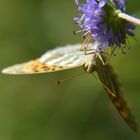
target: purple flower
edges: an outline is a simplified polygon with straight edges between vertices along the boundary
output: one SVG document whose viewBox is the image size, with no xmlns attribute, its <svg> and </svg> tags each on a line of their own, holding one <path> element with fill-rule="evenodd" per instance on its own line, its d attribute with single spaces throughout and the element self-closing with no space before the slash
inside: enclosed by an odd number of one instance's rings
<svg viewBox="0 0 140 140">
<path fill-rule="evenodd" d="M 84 33 L 83 36 L 85 39 L 84 46 L 85 48 L 88 44 L 90 40 L 97 41 L 99 45 L 98 46 L 98 50 L 102 50 L 101 51 L 107 46 L 112 47 L 110 48 L 119 47 L 125 47 L 126 45 L 126 41 L 128 36 L 134 36 L 134 33 L 132 32 L 135 28 L 136 27 L 127 21 L 118 17 L 117 14 L 117 12 L 118 10 L 124 12 L 126 7 L 126 1 L 124 0 L 86 0 L 86 3 L 82 4 L 78 1 L 80 0 L 75 0 L 76 4 L 78 7 L 79 14 L 78 16 L 74 18 L 75 23 L 79 25 L 82 29 L 81 31 Z"/>
<path fill-rule="evenodd" d="M 126 0 L 110 0 L 111 3 L 115 5 L 113 6 L 115 6 L 122 11 L 125 11 L 126 5 L 126 3 L 127 5 Z"/>
</svg>

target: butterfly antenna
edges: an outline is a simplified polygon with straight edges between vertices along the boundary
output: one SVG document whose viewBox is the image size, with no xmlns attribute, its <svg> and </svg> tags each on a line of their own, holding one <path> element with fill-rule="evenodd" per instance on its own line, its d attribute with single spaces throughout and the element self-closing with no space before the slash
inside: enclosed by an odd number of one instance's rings
<svg viewBox="0 0 140 140">
<path fill-rule="evenodd" d="M 117 97 L 116 96 L 107 86 L 96 77 L 94 73 L 92 73 L 92 75 L 104 88 L 109 91 L 109 92 L 113 97 Z"/>
<path fill-rule="evenodd" d="M 61 80 L 56 81 L 56 84 L 59 84 L 57 85 L 61 84 L 66 81 L 80 76 L 87 73 L 83 72 L 82 73 L 76 74 L 65 78 Z"/>
</svg>

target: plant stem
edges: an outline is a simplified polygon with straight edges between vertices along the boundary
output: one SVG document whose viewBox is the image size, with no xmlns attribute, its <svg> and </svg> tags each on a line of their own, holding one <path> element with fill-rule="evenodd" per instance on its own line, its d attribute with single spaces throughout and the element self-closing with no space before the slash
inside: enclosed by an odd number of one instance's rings
<svg viewBox="0 0 140 140">
<path fill-rule="evenodd" d="M 126 20 L 135 24 L 140 25 L 140 19 L 136 18 L 124 13 L 120 12 L 118 12 L 118 17 L 119 17 Z"/>
</svg>

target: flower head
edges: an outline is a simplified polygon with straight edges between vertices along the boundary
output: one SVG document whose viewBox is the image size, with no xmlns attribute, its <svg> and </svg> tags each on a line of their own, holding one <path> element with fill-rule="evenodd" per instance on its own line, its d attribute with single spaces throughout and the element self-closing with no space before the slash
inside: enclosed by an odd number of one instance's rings
<svg viewBox="0 0 140 140">
<path fill-rule="evenodd" d="M 111 47 L 112 48 L 115 46 L 119 47 L 126 46 L 126 42 L 127 36 L 134 36 L 134 33 L 132 32 L 135 28 L 136 27 L 129 22 L 123 19 L 118 17 L 117 14 L 118 11 L 124 12 L 126 7 L 126 1 L 124 0 L 86 0 L 86 3 L 82 4 L 78 1 L 80 0 L 75 0 L 76 4 L 78 7 L 78 8 L 80 15 L 74 18 L 75 23 L 79 25 L 84 33 L 83 37 L 86 38 L 85 44 L 84 45 L 88 44 L 89 39 L 90 40 L 94 40 L 98 41 L 98 50 L 102 50 L 107 46 Z"/>
</svg>

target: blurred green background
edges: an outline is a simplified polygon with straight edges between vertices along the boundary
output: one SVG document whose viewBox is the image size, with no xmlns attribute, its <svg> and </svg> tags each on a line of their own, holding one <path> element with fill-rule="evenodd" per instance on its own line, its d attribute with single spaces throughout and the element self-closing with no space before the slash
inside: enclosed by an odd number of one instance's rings
<svg viewBox="0 0 140 140">
<path fill-rule="evenodd" d="M 93 139 L 98 140 L 140 140 L 139 136 L 133 133 L 124 122 L 117 112 L 100 84 L 91 76 L 86 74 L 82 76 L 67 81 L 60 85 L 56 85 L 54 81 L 82 72 L 83 68 L 78 68 L 76 69 L 53 73 L 34 75 L 14 76 L 4 75 L 0 74 L 0 140 L 89 140 Z M 82 42 L 82 39 L 80 35 L 74 36 L 71 32 L 77 28 L 73 22 L 73 18 L 76 14 L 77 10 L 75 5 L 74 0 L 61 0 L 57 1 L 47 0 L 0 0 L 0 69 L 13 64 L 26 61 L 38 57 L 47 50 L 62 45 Z M 136 117 L 139 124 L 140 124 L 140 65 L 139 61 L 140 45 L 140 27 L 137 27 L 136 34 L 136 40 L 130 40 L 131 50 L 128 50 L 126 55 L 119 54 L 117 57 L 112 58 L 111 62 L 118 75 L 123 87 L 124 96 Z M 140 17 L 140 10 L 139 0 L 128 0 L 128 12 L 137 16 Z"/>
</svg>

